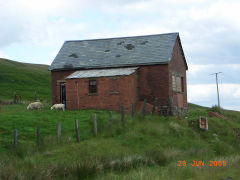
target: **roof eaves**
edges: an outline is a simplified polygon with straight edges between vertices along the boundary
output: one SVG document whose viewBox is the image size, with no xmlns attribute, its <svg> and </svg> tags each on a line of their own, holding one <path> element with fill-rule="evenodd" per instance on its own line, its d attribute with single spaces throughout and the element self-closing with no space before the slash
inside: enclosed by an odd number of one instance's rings
<svg viewBox="0 0 240 180">
<path fill-rule="evenodd" d="M 170 62 L 168 61 L 164 62 L 160 62 L 156 63 L 156 62 L 151 63 L 147 63 L 131 64 L 123 64 L 119 65 L 103 66 L 94 66 L 82 67 L 66 68 L 51 68 L 50 66 L 49 70 L 52 71 L 56 71 L 71 70 L 86 69 L 97 69 L 112 68 L 116 68 L 120 67 L 118 68 L 125 67 L 134 67 L 138 66 L 151 65 L 156 65 L 167 64 Z"/>
<path fill-rule="evenodd" d="M 71 79 L 88 78 L 92 78 L 107 77 L 124 76 L 128 76 L 134 73 L 135 73 L 138 68 L 139 67 L 133 67 L 129 68 L 117 68 L 113 70 L 110 69 L 106 70 L 84 70 L 76 71 L 70 75 L 65 78 L 66 79 Z M 118 70 L 122 72 L 123 73 L 115 72 L 110 72 L 112 71 L 116 70 L 114 71 Z M 79 76 L 79 72 L 83 72 L 83 74 L 80 74 Z M 100 71 L 100 75 L 99 73 Z M 94 74 L 95 72 L 95 76 Z"/>
<path fill-rule="evenodd" d="M 184 53 L 181 42 L 180 36 L 178 34 L 178 38 L 179 42 L 182 55 L 184 59 L 185 67 L 186 65 L 186 70 L 188 70 L 188 67 L 186 59 Z"/>
</svg>

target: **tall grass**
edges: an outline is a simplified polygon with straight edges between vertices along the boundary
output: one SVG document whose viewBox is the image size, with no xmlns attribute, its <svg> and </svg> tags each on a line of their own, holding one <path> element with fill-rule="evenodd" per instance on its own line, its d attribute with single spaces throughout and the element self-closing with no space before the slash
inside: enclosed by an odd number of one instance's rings
<svg viewBox="0 0 240 180">
<path fill-rule="evenodd" d="M 232 127 L 240 127 L 237 113 L 232 116 L 237 118 L 234 118 L 230 121 L 216 118 L 209 118 L 209 132 L 199 130 L 198 126 L 189 126 L 189 121 L 193 121 L 198 122 L 198 116 L 207 113 L 207 109 L 199 107 L 194 107 L 190 111 L 189 116 L 181 119 L 170 117 L 163 117 L 147 115 L 143 118 L 139 113 L 133 120 L 129 115 L 125 115 L 126 125 L 124 129 L 121 125 L 121 119 L 120 114 L 114 112 L 112 127 L 109 126 L 109 112 L 98 110 L 68 111 L 49 111 L 50 106 L 46 105 L 44 109 L 40 111 L 27 111 L 25 105 L 11 105 L 2 107 L 2 111 L 0 115 L 0 139 L 2 152 L 0 152 L 0 179 L 115 179 L 214 179 L 218 179 L 226 176 L 230 176 L 234 178 L 240 176 L 237 170 L 239 167 L 239 151 L 240 146 L 232 132 Z M 194 160 L 224 160 L 228 161 L 228 167 L 213 168 L 206 166 L 203 168 L 194 168 L 189 165 L 186 167 L 178 167 L 177 165 L 180 160 L 185 160 L 190 163 Z M 99 133 L 97 137 L 93 137 L 92 126 L 92 114 L 97 113 Z M 12 132 L 16 127 L 19 131 L 19 145 L 17 149 L 14 149 L 12 143 Z M 80 134 L 81 142 L 76 144 L 74 125 L 74 118 L 79 120 Z M 41 146 L 37 147 L 35 134 L 37 125 L 40 125 L 42 134 Z M 61 122 L 62 126 L 62 135 L 61 142 L 57 142 L 56 131 L 56 126 L 57 122 Z"/>
</svg>

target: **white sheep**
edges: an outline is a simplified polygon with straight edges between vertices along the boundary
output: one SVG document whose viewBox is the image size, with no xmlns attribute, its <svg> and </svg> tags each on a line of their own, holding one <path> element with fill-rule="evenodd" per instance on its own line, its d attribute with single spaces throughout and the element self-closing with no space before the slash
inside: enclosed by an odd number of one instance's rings
<svg viewBox="0 0 240 180">
<path fill-rule="evenodd" d="M 32 102 L 34 103 L 30 103 L 27 107 L 27 110 L 40 109 L 42 107 L 42 103 L 38 102 Z"/>
<path fill-rule="evenodd" d="M 64 111 L 65 109 L 65 105 L 63 104 L 54 104 L 51 108 L 51 110 L 58 109 L 60 109 Z"/>
</svg>

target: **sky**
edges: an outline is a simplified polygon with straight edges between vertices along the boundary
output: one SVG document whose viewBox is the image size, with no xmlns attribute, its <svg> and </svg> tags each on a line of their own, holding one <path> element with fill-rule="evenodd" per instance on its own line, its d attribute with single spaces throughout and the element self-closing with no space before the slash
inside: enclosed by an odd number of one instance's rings
<svg viewBox="0 0 240 180">
<path fill-rule="evenodd" d="M 220 103 L 222 108 L 240 111 L 240 80 L 239 76 L 240 68 L 240 0 L 127 0 L 30 0 L 0 0 L 0 57 L 22 62 L 42 64 L 46 64 L 50 65 L 53 60 L 60 49 L 64 41 L 69 40 L 78 40 L 143 35 L 179 32 L 183 48 L 189 69 L 187 72 L 188 94 L 188 102 L 210 107 L 217 104 L 217 93 L 215 76 L 210 74 L 218 72 L 222 72 L 219 76 L 219 81 Z"/>
</svg>

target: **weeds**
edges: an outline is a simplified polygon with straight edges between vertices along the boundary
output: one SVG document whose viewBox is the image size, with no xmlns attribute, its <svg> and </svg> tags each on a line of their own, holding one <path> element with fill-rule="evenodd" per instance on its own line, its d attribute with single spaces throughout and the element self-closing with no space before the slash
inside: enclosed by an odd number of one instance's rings
<svg viewBox="0 0 240 180">
<path fill-rule="evenodd" d="M 211 111 L 216 112 L 222 114 L 222 108 L 216 105 L 215 105 L 211 107 L 210 110 Z"/>
<path fill-rule="evenodd" d="M 191 110 L 189 117 L 182 122 L 174 118 L 168 118 L 148 115 L 143 118 L 142 116 L 137 114 L 133 120 L 129 115 L 125 115 L 125 129 L 121 125 L 120 114 L 113 112 L 112 121 L 112 125 L 109 127 L 109 111 L 90 110 L 62 112 L 58 111 L 50 111 L 48 107 L 40 111 L 34 111 L 30 112 L 26 111 L 24 105 L 12 105 L 7 107 L 3 107 L 0 117 L 0 138 L 4 145 L 5 152 L 0 152 L 1 157 L 0 162 L 0 179 L 113 179 L 195 179 L 199 179 L 200 175 L 208 179 L 208 175 L 212 173 L 213 169 L 208 168 L 197 170 L 191 167 L 181 168 L 177 167 L 177 161 L 182 160 L 190 161 L 193 159 L 197 160 L 204 159 L 208 160 L 219 159 L 229 159 L 232 165 L 233 170 L 240 167 L 236 164 L 239 163 L 238 152 L 239 146 L 232 132 L 232 127 L 239 127 L 238 120 L 238 114 L 234 113 L 232 122 L 227 122 L 224 120 L 216 118 L 210 118 L 209 123 L 209 131 L 205 132 L 199 131 L 197 126 L 198 115 L 207 113 L 207 109 L 201 109 L 201 107 L 193 107 L 198 110 Z M 98 136 L 93 138 L 92 127 L 92 114 L 96 113 L 98 118 Z M 19 145 L 17 149 L 13 149 L 12 140 L 12 131 L 17 127 L 19 130 Z M 74 119 L 79 119 L 79 124 L 81 141 L 77 144 L 74 129 Z M 37 125 L 41 126 L 42 139 L 40 149 L 36 144 L 36 139 L 35 134 Z M 57 122 L 61 122 L 62 128 L 61 142 L 57 142 L 56 131 L 56 126 Z M 221 176 L 225 172 L 233 175 L 238 174 L 234 171 L 229 171 L 225 168 L 220 171 L 216 170 Z M 212 179 L 219 179 L 219 175 L 210 175 Z M 188 124 L 189 121 L 194 121 L 194 125 Z M 229 157 L 236 157 L 236 162 Z M 217 133 L 217 138 L 212 135 Z"/>
</svg>

